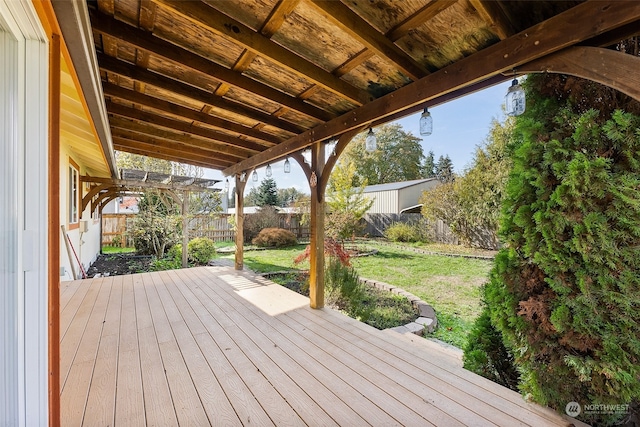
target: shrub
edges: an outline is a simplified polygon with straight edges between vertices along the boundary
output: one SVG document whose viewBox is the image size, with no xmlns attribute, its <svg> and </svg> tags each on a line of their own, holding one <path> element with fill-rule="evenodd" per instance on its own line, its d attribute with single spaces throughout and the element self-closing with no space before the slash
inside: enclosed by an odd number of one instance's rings
<svg viewBox="0 0 640 427">
<path fill-rule="evenodd" d="M 260 231 L 266 228 L 275 228 L 279 227 L 279 216 L 276 208 L 272 206 L 264 206 L 256 212 L 257 213 L 245 215 L 243 228 L 244 232 L 244 238 L 245 242 L 250 242 L 258 235 Z"/>
<path fill-rule="evenodd" d="M 256 237 L 252 241 L 253 244 L 261 247 L 283 247 L 292 246 L 297 244 L 296 236 L 290 231 L 278 228 L 267 228 L 260 231 Z"/>
<path fill-rule="evenodd" d="M 418 229 L 416 225 L 405 223 L 399 222 L 395 222 L 386 229 L 384 233 L 385 237 L 390 240 L 396 242 L 416 242 L 420 241 L 420 234 Z"/>
<path fill-rule="evenodd" d="M 214 258 L 216 254 L 216 250 L 214 242 L 210 239 L 206 237 L 199 237 L 191 240 L 188 244 L 188 254 L 189 260 L 194 262 L 197 265 L 206 265 L 210 260 Z"/>
<path fill-rule="evenodd" d="M 476 373 L 497 383 L 516 391 L 518 390 L 519 375 L 514 364 L 513 356 L 503 343 L 502 334 L 491 324 L 489 308 L 485 307 L 481 314 L 476 320 L 468 336 L 468 342 L 464 350 L 464 368 Z"/>
<path fill-rule="evenodd" d="M 507 246 L 498 254 L 485 295 L 493 323 L 511 348 L 522 376 L 521 389 L 538 402 L 563 411 L 568 401 L 584 404 L 625 404 L 640 400 L 640 293 L 640 192 L 640 116 L 613 110 L 612 106 L 638 108 L 638 104 L 609 89 L 568 76 L 529 76 L 526 85 L 534 90 L 527 95 L 527 112 L 518 118 L 518 128 L 524 140 L 514 155 L 514 170 L 507 188 L 501 231 Z M 602 424 L 616 421 L 604 413 L 583 420 Z"/>
<path fill-rule="evenodd" d="M 191 239 L 188 244 L 188 261 L 194 265 L 206 265 L 209 261 L 215 257 L 216 253 L 215 244 L 211 239 L 204 237 Z M 166 259 L 176 262 L 181 265 L 182 255 L 182 244 L 177 244 L 168 249 Z"/>
</svg>

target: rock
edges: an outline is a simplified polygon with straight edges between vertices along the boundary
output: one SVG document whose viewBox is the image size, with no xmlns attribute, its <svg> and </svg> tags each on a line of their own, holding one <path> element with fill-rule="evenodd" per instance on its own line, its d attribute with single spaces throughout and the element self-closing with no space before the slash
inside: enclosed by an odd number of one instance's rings
<svg viewBox="0 0 640 427">
<path fill-rule="evenodd" d="M 425 317 L 433 319 L 436 319 L 436 314 L 434 309 L 428 304 L 424 302 L 420 303 L 417 304 L 417 305 L 419 312 L 419 316 L 421 317 Z"/>
<path fill-rule="evenodd" d="M 424 332 L 424 326 L 419 324 L 415 322 L 412 322 L 405 325 L 405 327 L 412 333 L 416 335 L 420 335 L 421 336 Z"/>
<path fill-rule="evenodd" d="M 419 317 L 419 318 L 415 320 L 415 323 L 422 325 L 428 333 L 430 333 L 434 331 L 437 324 L 437 321 L 433 318 L 423 317 Z"/>
</svg>

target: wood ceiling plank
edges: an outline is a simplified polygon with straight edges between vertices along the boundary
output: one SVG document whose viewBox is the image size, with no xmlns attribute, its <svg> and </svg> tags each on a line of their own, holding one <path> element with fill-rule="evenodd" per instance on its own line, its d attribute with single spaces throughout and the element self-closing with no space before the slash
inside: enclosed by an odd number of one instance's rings
<svg viewBox="0 0 640 427">
<path fill-rule="evenodd" d="M 254 168 L 267 162 L 274 158 L 278 158 L 306 147 L 317 141 L 322 141 L 363 125 L 372 123 L 421 105 L 430 100 L 476 83 L 529 62 L 640 19 L 640 2 L 625 2 L 600 0 L 582 3 L 570 9 L 513 36 L 465 58 L 428 76 L 319 126 L 258 154 L 223 171 L 224 175 L 232 175 Z"/>
<path fill-rule="evenodd" d="M 204 150 L 213 153 L 222 160 L 228 161 L 233 163 L 241 160 L 247 157 L 242 157 L 226 154 L 220 151 L 218 143 L 198 138 L 192 136 L 164 130 L 149 124 L 136 122 L 119 117 L 112 117 L 110 123 L 112 129 L 126 130 L 151 137 L 154 137 L 168 141 L 175 141 L 186 145 L 186 146 Z"/>
<path fill-rule="evenodd" d="M 162 6 L 185 17 L 193 22 L 229 39 L 260 56 L 264 57 L 303 78 L 319 85 L 326 89 L 359 105 L 370 101 L 369 94 L 338 78 L 315 64 L 274 42 L 268 37 L 258 32 L 215 9 L 201 2 L 162 0 L 155 0 Z"/>
<path fill-rule="evenodd" d="M 429 74 L 428 70 L 414 60 L 399 48 L 390 40 L 349 8 L 339 1 L 331 0 L 310 0 L 321 13 L 322 16 L 356 39 L 379 56 L 392 63 L 413 80 L 417 80 Z"/>
<path fill-rule="evenodd" d="M 479 14 L 483 21 L 487 23 L 493 32 L 502 40 L 504 40 L 516 33 L 515 27 L 513 26 L 501 7 L 495 0 L 469 0 L 469 1 Z"/>
<path fill-rule="evenodd" d="M 98 33 L 112 37 L 166 59 L 183 67 L 216 79 L 287 107 L 313 118 L 324 121 L 331 119 L 333 115 L 319 108 L 278 90 L 236 72 L 144 31 L 114 19 L 109 16 L 93 11 L 91 15 L 92 28 Z"/>
<path fill-rule="evenodd" d="M 430 20 L 446 9 L 455 4 L 458 0 L 431 0 L 423 7 L 400 23 L 396 25 L 385 34 L 387 38 L 394 42 L 409 33 L 409 31 L 422 25 Z"/>
<path fill-rule="evenodd" d="M 242 159 L 247 158 L 262 150 L 253 150 L 245 148 L 238 148 L 248 141 L 242 139 L 201 127 L 193 125 L 189 123 L 171 119 L 151 113 L 117 104 L 107 100 L 106 104 L 109 114 L 116 116 L 134 119 L 143 122 L 149 123 L 153 126 L 159 127 L 202 137 L 219 143 L 217 150 L 222 153 L 237 157 Z"/>
<path fill-rule="evenodd" d="M 136 81 L 178 94 L 183 96 L 220 109 L 281 129 L 293 134 L 297 134 L 307 129 L 252 108 L 232 100 L 216 96 L 212 93 L 189 84 L 162 75 L 108 56 L 98 53 L 98 57 L 100 69 L 131 78 Z"/>
<path fill-rule="evenodd" d="M 106 82 L 103 85 L 103 92 L 107 95 L 122 99 L 154 109 L 162 111 L 221 129 L 252 137 L 262 141 L 263 146 L 257 143 L 252 143 L 247 140 L 247 147 L 261 151 L 263 148 L 282 142 L 279 138 L 273 135 L 262 132 L 215 117 L 211 115 L 144 94 L 140 93 Z"/>
</svg>

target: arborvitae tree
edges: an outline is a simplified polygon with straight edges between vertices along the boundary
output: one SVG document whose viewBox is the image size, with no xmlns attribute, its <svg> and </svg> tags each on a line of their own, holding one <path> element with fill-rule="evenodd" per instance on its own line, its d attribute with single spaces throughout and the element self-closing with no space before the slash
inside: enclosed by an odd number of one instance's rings
<svg viewBox="0 0 640 427">
<path fill-rule="evenodd" d="M 523 139 L 514 156 L 514 167 L 507 188 L 501 232 L 506 244 L 498 255 L 485 294 L 493 323 L 502 334 L 522 374 L 521 390 L 537 401 L 563 412 L 567 403 L 573 401 L 583 404 L 625 404 L 640 400 L 640 134 L 640 117 L 627 111 L 640 112 L 638 103 L 608 88 L 573 77 L 538 75 L 527 78 L 527 112 L 518 118 L 517 131 Z M 606 423 L 607 416 L 585 417 L 586 422 Z"/>
</svg>

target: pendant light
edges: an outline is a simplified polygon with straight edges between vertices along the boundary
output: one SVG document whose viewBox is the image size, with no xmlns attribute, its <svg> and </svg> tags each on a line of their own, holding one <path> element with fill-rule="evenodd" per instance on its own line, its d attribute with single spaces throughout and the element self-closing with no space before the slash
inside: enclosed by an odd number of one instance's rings
<svg viewBox="0 0 640 427">
<path fill-rule="evenodd" d="M 376 151 L 377 147 L 377 140 L 372 128 L 370 128 L 365 140 L 365 150 L 368 152 L 372 152 Z"/>
<path fill-rule="evenodd" d="M 433 120 L 431 115 L 429 112 L 427 107 L 425 107 L 419 121 L 420 135 L 427 136 L 432 135 L 433 125 Z"/>
<path fill-rule="evenodd" d="M 507 93 L 505 97 L 505 105 L 506 113 L 510 116 L 518 116 L 522 114 L 525 110 L 525 93 L 522 87 L 518 83 L 518 81 L 515 77 L 512 84 L 509 88 Z M 515 70 L 514 73 L 515 76 Z"/>
<path fill-rule="evenodd" d="M 291 171 L 291 167 L 290 162 L 288 158 L 289 157 L 287 157 L 284 163 L 284 173 L 290 173 Z"/>
<path fill-rule="evenodd" d="M 265 174 L 267 178 L 270 178 L 272 175 L 272 169 L 269 163 L 266 168 Z"/>
<path fill-rule="evenodd" d="M 252 180 L 253 182 L 257 182 L 258 180 L 258 176 L 257 171 L 254 170 L 252 174 Z"/>
</svg>

